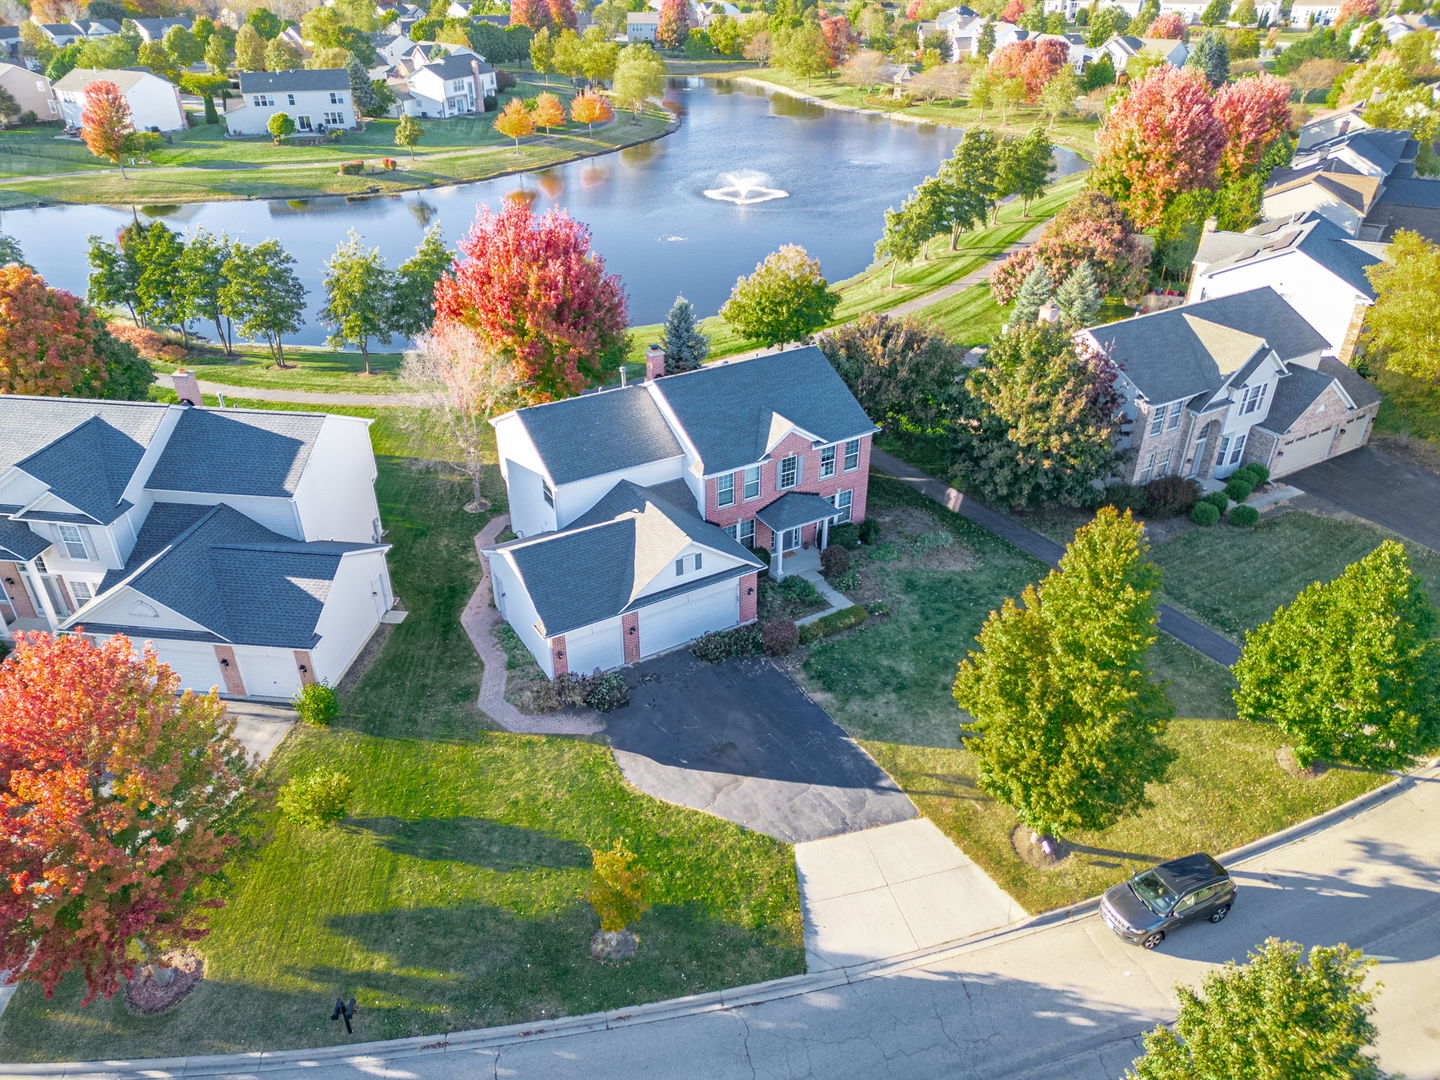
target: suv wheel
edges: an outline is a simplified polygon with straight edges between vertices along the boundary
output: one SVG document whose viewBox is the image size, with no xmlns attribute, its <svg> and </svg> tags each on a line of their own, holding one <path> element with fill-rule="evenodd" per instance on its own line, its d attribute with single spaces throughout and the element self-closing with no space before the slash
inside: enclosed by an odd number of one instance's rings
<svg viewBox="0 0 1440 1080">
<path fill-rule="evenodd" d="M 1209 922 L 1217 924 L 1224 920 L 1230 909 L 1230 905 L 1226 904 L 1216 909 L 1209 915 Z"/>
<path fill-rule="evenodd" d="M 1162 931 L 1156 931 L 1146 936 L 1141 942 L 1141 946 L 1148 950 L 1152 950 L 1158 946 L 1165 938 L 1165 933 Z"/>
</svg>

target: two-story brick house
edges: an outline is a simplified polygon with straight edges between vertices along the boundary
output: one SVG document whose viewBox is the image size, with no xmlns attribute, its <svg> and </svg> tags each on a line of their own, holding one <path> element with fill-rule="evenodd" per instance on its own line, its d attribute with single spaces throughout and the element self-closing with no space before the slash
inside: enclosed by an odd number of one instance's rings
<svg viewBox="0 0 1440 1080">
<path fill-rule="evenodd" d="M 1360 375 L 1331 357 L 1326 339 L 1272 288 L 1268 286 L 1083 330 L 1080 337 L 1115 363 L 1129 421 L 1126 439 L 1135 452 L 1127 479 L 1139 484 L 1166 475 L 1221 479 L 1252 460 L 1265 465 L 1276 478 L 1365 444 L 1380 396 Z"/>
<path fill-rule="evenodd" d="M 547 674 L 610 669 L 684 644 L 706 633 L 754 621 L 759 572 L 779 578 L 815 563 L 834 523 L 864 520 L 871 440 L 876 429 L 819 349 L 803 348 L 661 378 L 653 368 L 644 383 L 510 412 L 493 420 L 516 540 L 487 550 L 496 605 Z"/>
</svg>

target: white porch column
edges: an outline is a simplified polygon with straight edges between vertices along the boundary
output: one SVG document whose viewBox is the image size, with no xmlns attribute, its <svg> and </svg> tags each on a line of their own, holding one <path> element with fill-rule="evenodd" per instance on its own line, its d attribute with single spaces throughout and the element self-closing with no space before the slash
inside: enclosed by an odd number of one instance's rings
<svg viewBox="0 0 1440 1080">
<path fill-rule="evenodd" d="M 784 577 L 783 562 L 783 540 L 784 532 L 772 528 L 771 561 L 771 575 L 778 580 Z"/>
<path fill-rule="evenodd" d="M 34 568 L 33 563 L 24 563 L 22 572 L 31 585 L 31 590 L 39 602 L 40 608 L 49 624 L 52 631 L 58 628 L 60 618 L 53 605 L 41 577 Z"/>
<path fill-rule="evenodd" d="M 821 539 L 818 550 L 822 550 L 828 546 L 828 532 L 831 519 L 827 518 L 821 522 Z"/>
</svg>

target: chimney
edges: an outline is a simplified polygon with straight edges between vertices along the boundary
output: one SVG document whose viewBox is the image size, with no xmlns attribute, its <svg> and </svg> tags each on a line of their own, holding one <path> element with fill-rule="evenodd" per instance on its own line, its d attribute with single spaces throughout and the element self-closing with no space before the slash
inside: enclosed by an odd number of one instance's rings
<svg viewBox="0 0 1440 1080">
<path fill-rule="evenodd" d="M 1217 230 L 1218 224 L 1218 218 L 1214 217 L 1207 217 L 1203 223 L 1202 229 L 1203 233 L 1211 233 Z"/>
<path fill-rule="evenodd" d="M 647 347 L 645 356 L 646 364 L 646 381 L 652 381 L 664 375 L 665 371 L 665 355 L 661 347 L 657 344 L 652 344 Z"/>
<path fill-rule="evenodd" d="M 179 400 L 183 403 L 195 406 L 203 405 L 196 375 L 183 368 L 178 368 L 171 376 L 173 386 Z"/>
</svg>

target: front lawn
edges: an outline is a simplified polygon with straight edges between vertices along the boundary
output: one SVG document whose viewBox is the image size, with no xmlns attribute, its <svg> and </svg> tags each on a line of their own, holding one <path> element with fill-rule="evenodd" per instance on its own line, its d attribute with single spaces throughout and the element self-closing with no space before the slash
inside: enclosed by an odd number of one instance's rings
<svg viewBox="0 0 1440 1080">
<path fill-rule="evenodd" d="M 1166 738 L 1180 754 L 1166 781 L 1150 788 L 1154 806 L 1103 831 L 1070 837 L 1081 848 L 1056 871 L 1035 871 L 1019 859 L 1009 841 L 1017 822 L 1013 811 L 977 790 L 973 760 L 960 746 L 961 715 L 950 695 L 956 663 L 965 656 L 987 614 L 1045 572 L 1042 564 L 894 480 L 872 475 L 868 510 L 883 522 L 879 545 L 869 550 L 862 586 L 885 607 L 886 614 L 851 632 L 812 646 L 802 668 L 807 689 L 858 739 L 933 821 L 1027 909 L 1040 911 L 1092 896 L 1147 862 L 1201 850 L 1220 852 L 1313 815 L 1388 780 L 1388 776 L 1336 769 L 1316 781 L 1296 781 L 1281 771 L 1273 755 L 1282 740 L 1272 728 L 1236 721 L 1230 695 L 1233 680 L 1225 669 L 1162 634 L 1149 655 L 1152 674 L 1165 683 L 1178 717 Z M 917 561 L 913 536 L 938 527 L 950 531 L 957 543 Z M 1234 595 L 1234 585 L 1216 590 L 1219 596 Z"/>
<path fill-rule="evenodd" d="M 192 1055 L 364 1041 L 550 1018 L 766 980 L 803 971 L 802 935 L 793 860 L 788 846 L 711 816 L 662 803 L 630 789 L 604 746 L 573 739 L 517 736 L 495 731 L 473 707 L 481 669 L 457 617 L 476 580 L 473 535 L 483 520 L 460 509 L 470 497 L 468 482 L 433 462 L 392 455 L 381 459 L 379 487 L 395 586 L 410 612 L 354 692 L 335 728 L 296 730 L 269 766 L 276 779 L 318 767 L 343 769 L 356 785 L 344 826 L 316 834 L 275 819 L 273 835 L 251 863 L 235 867 L 211 936 L 202 943 L 207 979 L 179 1008 L 156 1017 L 137 1017 L 118 998 L 79 1009 L 76 981 L 67 982 L 49 1003 L 33 988 L 22 988 L 0 1022 L 0 1059 L 19 1061 Z M 589 851 L 622 837 L 653 872 L 654 908 L 638 925 L 641 953 L 630 963 L 603 966 L 587 956 L 595 916 L 578 897 L 588 884 Z M 376 446 L 395 455 L 409 442 L 394 410 L 335 410 L 377 414 Z M 359 999 L 354 1039 L 327 1018 L 337 993 Z M 488 495 L 504 508 L 498 472 L 489 478 Z"/>
</svg>

